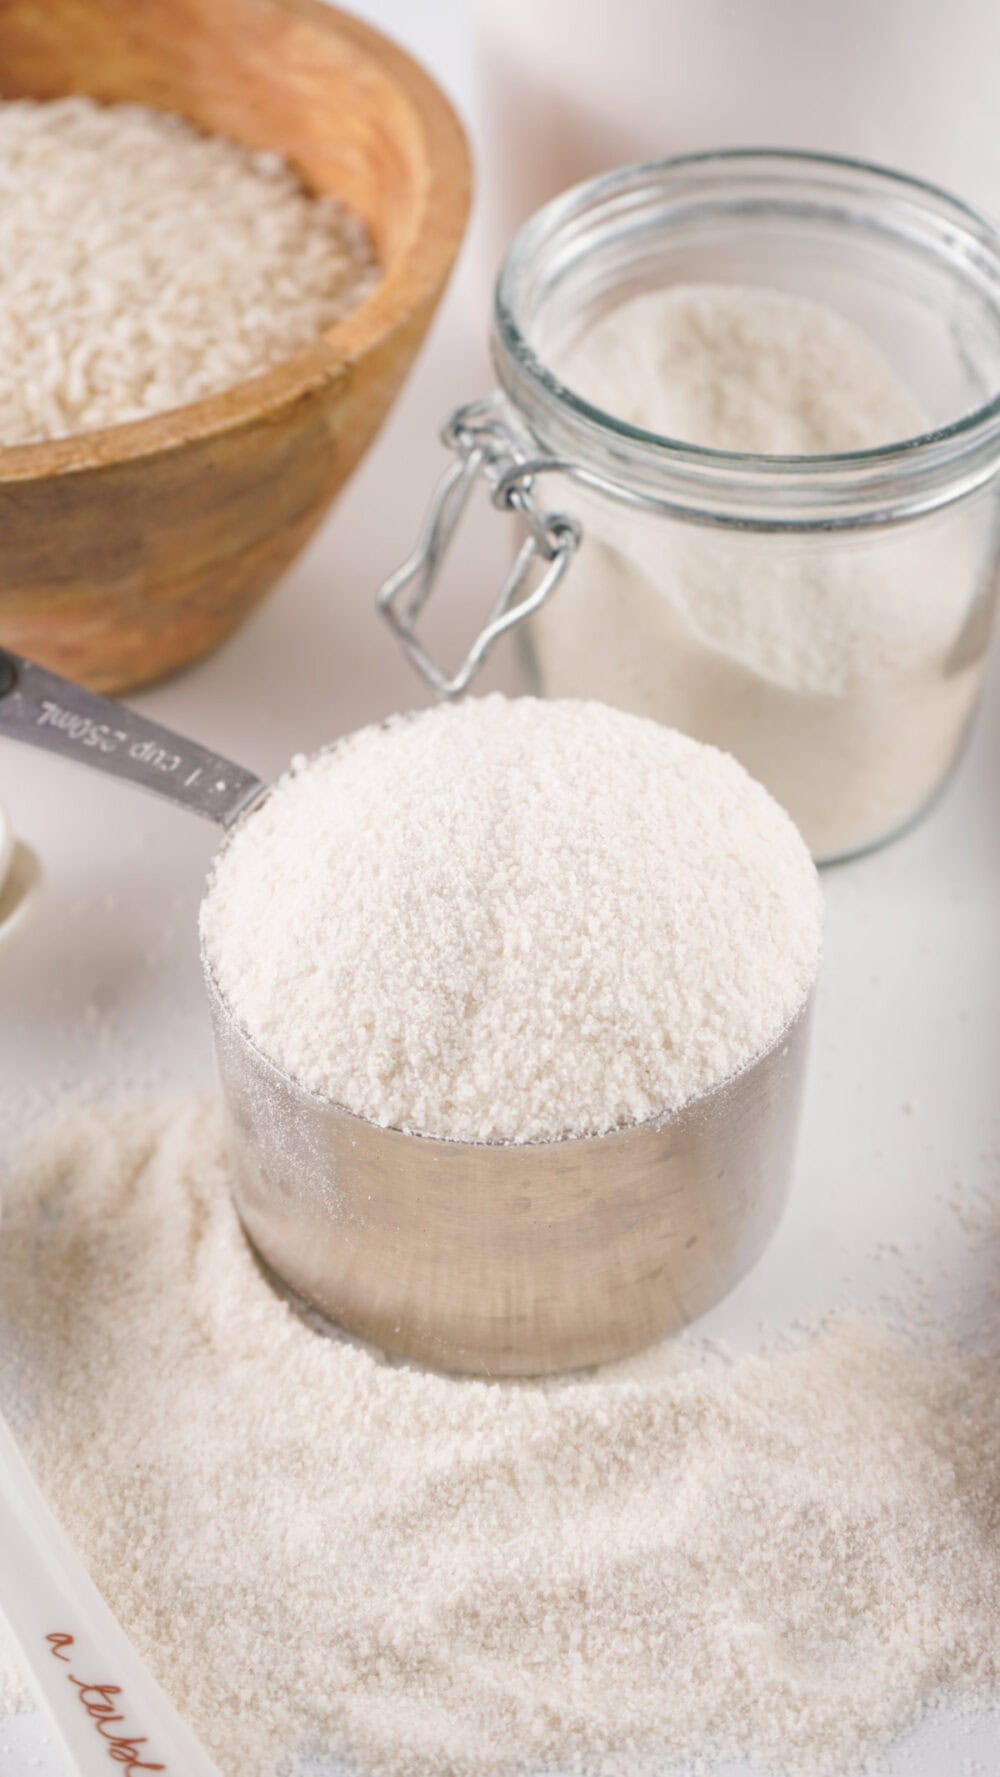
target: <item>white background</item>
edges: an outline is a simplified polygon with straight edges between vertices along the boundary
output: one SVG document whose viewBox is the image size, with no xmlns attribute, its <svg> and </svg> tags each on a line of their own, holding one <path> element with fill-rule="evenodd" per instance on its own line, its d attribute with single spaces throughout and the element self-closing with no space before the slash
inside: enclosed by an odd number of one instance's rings
<svg viewBox="0 0 1000 1777">
<path fill-rule="evenodd" d="M 826 872 L 828 939 L 800 1161 L 792 1207 L 773 1247 L 751 1278 L 703 1324 L 707 1332 L 744 1345 L 768 1329 L 848 1301 L 893 1308 L 925 1277 L 938 1311 L 976 1341 L 997 1335 L 1000 1252 L 964 1229 L 952 1206 L 954 1195 L 1000 1190 L 1000 937 L 1000 683 L 995 672 L 972 744 L 944 798 L 919 828 L 878 855 Z M 58 1088 L 101 1077 L 147 1084 L 209 1079 L 211 1058 L 195 940 L 196 909 L 215 837 L 210 826 L 107 780 L 5 743 L 0 750 L 0 797 L 43 864 L 43 885 L 26 917 L 0 940 L 0 1080 L 5 1146 Z M 423 700 L 417 683 L 371 612 L 374 587 L 410 545 L 439 458 L 431 442 L 452 404 L 483 391 L 485 316 L 480 300 L 481 269 L 466 259 L 415 374 L 381 437 L 322 532 L 259 614 L 214 659 L 135 701 L 147 711 L 270 777 L 295 750 L 312 748 L 360 723 Z M 467 114 L 475 112 L 468 35 L 460 8 L 449 1 L 372 0 L 362 9 L 413 44 L 453 90 Z M 1000 1721 L 935 1721 L 895 1755 L 891 1768 L 910 1777 L 950 1777 L 975 1756 L 997 1769 Z M 454 640 L 471 627 L 493 584 L 505 543 L 487 518 L 449 619 Z M 61 1768 L 35 1720 L 0 1725 L 1 1777 L 55 1777 Z M 485 681 L 514 688 L 517 672 L 510 650 Z M 734 137 L 707 121 L 702 146 Z"/>
</svg>

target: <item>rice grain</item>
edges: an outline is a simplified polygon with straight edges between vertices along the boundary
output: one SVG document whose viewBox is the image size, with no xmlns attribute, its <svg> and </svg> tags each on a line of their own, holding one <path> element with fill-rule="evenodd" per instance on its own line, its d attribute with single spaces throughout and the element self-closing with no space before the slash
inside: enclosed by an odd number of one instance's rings
<svg viewBox="0 0 1000 1777">
<path fill-rule="evenodd" d="M 46 102 L 18 100 L 0 104 L 0 445 L 48 440 L 144 417 L 201 399 L 266 370 L 312 342 L 364 299 L 378 275 L 364 225 L 330 196 L 311 197 L 284 159 L 201 133 L 184 119 L 136 105 L 101 106 L 85 96 Z"/>
</svg>

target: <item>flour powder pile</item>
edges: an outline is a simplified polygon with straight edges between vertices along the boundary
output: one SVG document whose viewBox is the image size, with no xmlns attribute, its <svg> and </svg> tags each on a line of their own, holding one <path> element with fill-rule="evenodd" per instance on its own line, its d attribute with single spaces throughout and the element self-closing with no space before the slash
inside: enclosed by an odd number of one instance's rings
<svg viewBox="0 0 1000 1777">
<path fill-rule="evenodd" d="M 46 102 L 0 102 L 0 444 L 20 444 L 139 418 L 201 398 L 264 370 L 314 340 L 364 298 L 376 282 L 371 247 L 361 223 L 328 197 L 311 198 L 283 160 L 200 132 L 179 117 L 131 105 L 101 106 L 85 96 Z"/>
<path fill-rule="evenodd" d="M 986 637 L 981 620 L 969 649 L 956 646 L 976 602 L 975 519 L 963 504 L 914 524 L 801 534 L 696 525 L 644 514 L 573 490 L 586 539 L 567 580 L 534 621 L 535 652 L 544 688 L 553 695 L 600 695 L 734 752 L 793 814 L 816 855 L 826 858 L 867 843 L 908 819 L 935 789 L 955 751 L 978 691 Z M 649 432 L 720 451 L 801 457 L 870 449 L 926 431 L 930 421 L 863 334 L 831 309 L 775 290 L 735 286 L 674 286 L 637 297 L 610 311 L 583 333 L 559 369 L 568 385 L 602 410 Z"/>
<path fill-rule="evenodd" d="M 519 1142 L 601 1132 L 675 1108 L 735 1073 L 776 1041 L 803 1004 L 818 967 L 820 908 L 815 870 L 790 820 L 733 759 L 647 721 L 602 706 L 492 697 L 432 710 L 361 731 L 313 759 L 300 761 L 234 835 L 217 862 L 201 912 L 204 950 L 224 998 L 254 1042 L 297 1081 L 381 1125 L 454 1139 Z"/>
<path fill-rule="evenodd" d="M 137 1646 L 216 1758 L 224 1777 L 275 1777 L 301 1755 L 338 1754 L 357 1777 L 641 1777 L 716 1768 L 712 1753 L 750 1752 L 766 1769 L 841 1776 L 938 1698 L 968 1702 L 1000 1691 L 1000 1403 L 995 1351 L 977 1358 L 907 1341 L 854 1316 L 757 1357 L 730 1359 L 671 1343 L 625 1366 L 550 1385 L 505 1385 L 451 1380 L 388 1364 L 358 1345 L 314 1332 L 271 1292 L 245 1245 L 229 1202 L 221 1121 L 211 1100 L 79 1112 L 43 1138 L 8 1185 L 0 1249 L 0 1396 L 55 1508 Z"/>
</svg>

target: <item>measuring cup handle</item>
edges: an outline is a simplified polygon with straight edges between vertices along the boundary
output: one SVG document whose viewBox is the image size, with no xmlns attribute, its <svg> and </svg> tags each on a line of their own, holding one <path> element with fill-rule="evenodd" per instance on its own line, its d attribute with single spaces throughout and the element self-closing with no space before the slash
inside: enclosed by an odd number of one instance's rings
<svg viewBox="0 0 1000 1777">
<path fill-rule="evenodd" d="M 105 699 L 6 650 L 0 649 L 0 733 L 130 782 L 151 791 L 211 820 L 228 825 L 262 793 L 263 785 L 255 775 L 112 700 Z"/>
</svg>

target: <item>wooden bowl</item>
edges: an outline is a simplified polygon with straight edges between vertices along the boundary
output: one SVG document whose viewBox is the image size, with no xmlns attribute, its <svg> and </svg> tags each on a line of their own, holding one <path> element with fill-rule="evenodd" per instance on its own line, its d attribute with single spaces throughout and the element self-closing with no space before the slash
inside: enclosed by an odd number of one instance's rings
<svg viewBox="0 0 1000 1777">
<path fill-rule="evenodd" d="M 254 607 L 301 548 L 377 431 L 420 345 L 461 240 L 469 204 L 469 163 L 463 133 L 449 104 L 428 76 L 384 36 L 315 0 L 4 0 L 0 6 L 0 95 L 48 98 L 81 91 L 104 101 L 138 101 L 182 114 L 206 130 L 287 155 L 312 189 L 339 195 L 368 224 L 384 275 L 376 291 L 348 317 L 281 365 L 214 396 L 156 416 L 59 440 L 0 449 L 0 642 L 94 688 L 117 692 L 169 673 L 215 646 Z"/>
</svg>

